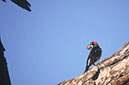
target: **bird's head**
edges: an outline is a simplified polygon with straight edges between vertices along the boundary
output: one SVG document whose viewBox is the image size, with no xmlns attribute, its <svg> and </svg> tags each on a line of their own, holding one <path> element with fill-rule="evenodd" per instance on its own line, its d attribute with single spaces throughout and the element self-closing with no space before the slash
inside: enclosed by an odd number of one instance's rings
<svg viewBox="0 0 129 85">
<path fill-rule="evenodd" d="M 88 50 L 94 47 L 95 47 L 99 46 L 97 42 L 94 41 L 90 43 L 87 47 Z"/>
</svg>

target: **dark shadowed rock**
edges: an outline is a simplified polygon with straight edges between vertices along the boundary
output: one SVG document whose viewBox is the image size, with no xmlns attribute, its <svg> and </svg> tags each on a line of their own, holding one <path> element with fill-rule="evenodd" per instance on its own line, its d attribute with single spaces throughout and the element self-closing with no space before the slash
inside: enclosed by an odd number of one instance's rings
<svg viewBox="0 0 129 85">
<path fill-rule="evenodd" d="M 7 1 L 5 0 L 1 0 L 5 2 Z"/>
<path fill-rule="evenodd" d="M 28 1 L 24 0 L 11 0 L 12 2 L 25 9 L 29 11 L 31 11 L 30 6 L 31 8 L 31 5 Z M 1 0 L 5 2 L 7 1 L 5 0 Z"/>
<path fill-rule="evenodd" d="M 11 85 L 10 79 L 8 71 L 7 64 L 6 60 L 4 56 L 4 52 L 5 50 L 2 44 L 1 39 L 0 41 L 0 85 Z"/>
<path fill-rule="evenodd" d="M 28 1 L 24 0 L 10 0 L 19 6 L 29 11 L 31 11 L 30 7 L 31 7 L 30 3 Z"/>
</svg>

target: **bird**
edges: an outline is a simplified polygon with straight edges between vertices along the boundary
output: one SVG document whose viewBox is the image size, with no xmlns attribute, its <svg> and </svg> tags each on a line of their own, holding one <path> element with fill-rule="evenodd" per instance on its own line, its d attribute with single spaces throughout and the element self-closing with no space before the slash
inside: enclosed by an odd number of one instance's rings
<svg viewBox="0 0 129 85">
<path fill-rule="evenodd" d="M 95 65 L 95 61 L 96 62 L 101 58 L 102 50 L 99 46 L 97 42 L 94 41 L 90 43 L 87 47 L 88 50 L 92 49 L 91 50 L 88 57 L 87 62 L 86 68 L 84 72 L 84 74 L 87 70 L 88 72 L 88 70 L 91 65 Z"/>
</svg>

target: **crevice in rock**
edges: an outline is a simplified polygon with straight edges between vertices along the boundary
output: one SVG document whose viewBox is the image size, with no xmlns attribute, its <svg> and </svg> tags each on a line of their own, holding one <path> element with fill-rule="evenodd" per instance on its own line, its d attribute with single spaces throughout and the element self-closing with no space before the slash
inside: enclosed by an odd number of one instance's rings
<svg viewBox="0 0 129 85">
<path fill-rule="evenodd" d="M 119 74 L 121 75 L 119 77 L 125 76 L 123 74 Z"/>
<path fill-rule="evenodd" d="M 93 75 L 92 79 L 95 80 L 98 78 L 100 71 L 99 67 L 98 70 L 94 76 Z"/>
</svg>

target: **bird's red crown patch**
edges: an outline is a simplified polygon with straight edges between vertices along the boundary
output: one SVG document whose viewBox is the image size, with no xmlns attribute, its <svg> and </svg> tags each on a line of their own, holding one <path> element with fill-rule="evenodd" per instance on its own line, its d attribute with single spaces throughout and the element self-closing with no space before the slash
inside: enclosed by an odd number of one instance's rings
<svg viewBox="0 0 129 85">
<path fill-rule="evenodd" d="M 93 42 L 94 44 L 98 46 L 98 43 L 94 41 Z"/>
</svg>

